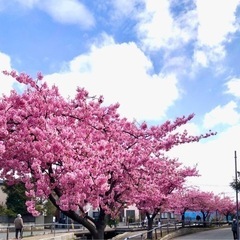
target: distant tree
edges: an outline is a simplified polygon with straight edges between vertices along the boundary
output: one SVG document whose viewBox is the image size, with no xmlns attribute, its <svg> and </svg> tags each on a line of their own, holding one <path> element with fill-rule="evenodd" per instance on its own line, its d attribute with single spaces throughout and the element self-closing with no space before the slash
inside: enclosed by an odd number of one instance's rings
<svg viewBox="0 0 240 240">
<path fill-rule="evenodd" d="M 5 215 L 6 213 L 6 207 L 2 205 L 0 205 L 0 215 Z"/>
<path fill-rule="evenodd" d="M 192 199 L 193 203 L 192 208 L 191 210 L 196 211 L 200 211 L 202 214 L 203 224 L 205 228 L 206 226 L 206 220 L 210 217 L 211 213 L 215 212 L 216 211 L 218 206 L 216 206 L 215 196 L 213 192 L 207 192 L 198 190 L 193 193 L 192 195 Z"/>
<path fill-rule="evenodd" d="M 26 190 L 24 184 L 20 182 L 21 183 L 19 183 L 12 185 L 8 185 L 5 183 L 4 182 L 3 189 L 3 193 L 4 191 L 7 195 L 6 202 L 7 209 L 6 214 L 10 216 L 15 216 L 19 213 L 23 215 L 29 214 L 26 207 L 25 203 L 27 200 L 25 193 Z"/>
<path fill-rule="evenodd" d="M 55 207 L 51 201 L 47 200 L 42 200 L 40 197 L 39 199 L 36 203 L 36 210 L 42 214 L 45 215 L 49 215 L 54 216 L 56 213 L 57 208 Z"/>
<path fill-rule="evenodd" d="M 185 212 L 189 210 L 192 211 L 201 211 L 204 224 L 206 226 L 206 220 L 210 215 L 211 213 L 215 212 L 225 216 L 227 221 L 229 220 L 229 216 L 235 213 L 235 203 L 231 198 L 227 196 L 222 199 L 219 195 L 215 195 L 211 192 L 203 192 L 198 189 L 182 189 L 178 191 L 171 195 L 169 199 L 171 203 L 171 211 L 181 214 L 182 218 L 182 225 L 184 228 Z M 217 214 L 216 219 L 217 221 Z"/>
<path fill-rule="evenodd" d="M 44 210 L 46 215 L 50 215 L 54 216 L 56 212 L 57 208 L 55 207 L 51 201 L 48 201 L 44 203 Z"/>
<path fill-rule="evenodd" d="M 154 219 L 160 211 L 161 212 L 167 211 L 170 207 L 171 203 L 169 201 L 171 195 L 178 189 L 182 189 L 184 183 L 187 177 L 197 176 L 198 174 L 196 168 L 190 168 L 184 167 L 180 164 L 178 160 L 169 159 L 165 158 L 163 162 L 163 156 L 160 161 L 153 161 L 149 169 L 155 173 L 155 178 L 151 178 L 146 170 L 147 169 L 142 169 L 141 177 L 137 180 L 136 185 L 136 189 L 132 191 L 132 198 L 136 198 L 136 206 L 145 214 L 147 218 L 148 228 L 148 233 L 147 238 L 150 239 L 152 238 L 152 231 L 150 231 L 153 227 Z M 158 168 L 160 164 L 162 168 Z"/>
<path fill-rule="evenodd" d="M 238 191 L 239 193 L 240 189 L 240 178 L 239 180 L 240 177 L 238 173 L 238 177 L 237 182 L 234 178 L 232 182 L 230 182 L 230 187 L 234 188 L 233 189 Z"/>
<path fill-rule="evenodd" d="M 196 204 L 195 206 L 194 200 L 198 191 L 197 189 L 187 187 L 189 188 L 183 188 L 179 190 L 174 192 L 169 198 L 169 203 L 170 209 L 171 211 L 181 215 L 182 225 L 183 228 L 185 225 L 185 213 L 189 210 L 195 210 L 196 208 Z"/>
<path fill-rule="evenodd" d="M 229 222 L 229 217 L 234 214 L 236 213 L 236 203 L 229 197 L 227 196 L 225 197 L 220 200 L 220 204 L 219 213 L 224 215 L 226 217 L 226 221 Z"/>
<path fill-rule="evenodd" d="M 19 183 L 12 185 L 7 185 L 5 182 L 3 186 L 3 192 L 7 193 L 6 204 L 7 208 L 3 209 L 5 214 L 9 216 L 15 216 L 19 213 L 23 215 L 28 215 L 29 213 L 27 210 L 26 202 L 28 199 L 25 194 L 26 190 L 25 186 L 23 183 L 19 182 Z M 50 215 L 54 215 L 56 211 L 56 207 L 50 202 L 52 201 L 45 201 L 43 202 L 40 197 L 36 204 L 36 209 L 43 214 Z"/>
</svg>

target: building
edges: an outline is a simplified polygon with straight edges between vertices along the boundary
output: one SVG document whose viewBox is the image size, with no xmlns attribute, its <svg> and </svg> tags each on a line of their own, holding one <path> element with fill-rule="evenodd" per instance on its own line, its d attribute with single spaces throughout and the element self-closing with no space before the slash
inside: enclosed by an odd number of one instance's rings
<svg viewBox="0 0 240 240">
<path fill-rule="evenodd" d="M 0 205 L 5 206 L 6 204 L 6 202 L 7 194 L 3 192 L 3 180 L 0 180 Z"/>
</svg>

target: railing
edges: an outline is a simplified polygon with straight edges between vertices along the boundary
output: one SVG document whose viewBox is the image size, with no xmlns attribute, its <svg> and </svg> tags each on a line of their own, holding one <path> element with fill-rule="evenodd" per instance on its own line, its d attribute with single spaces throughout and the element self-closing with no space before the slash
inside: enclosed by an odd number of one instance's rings
<svg viewBox="0 0 240 240">
<path fill-rule="evenodd" d="M 154 227 L 153 229 L 136 234 L 128 237 L 123 240 L 136 239 L 140 239 L 142 240 L 147 238 L 148 233 L 151 233 L 152 231 L 152 239 L 156 239 L 156 240 L 163 237 L 164 234 L 169 234 L 171 232 L 176 231 L 179 227 L 180 226 L 176 223 L 166 223 L 168 224 L 164 224 L 158 227 Z"/>
<path fill-rule="evenodd" d="M 38 235 L 53 234 L 53 236 L 60 233 L 75 232 L 86 230 L 81 224 L 71 224 L 73 223 L 66 224 L 54 223 L 42 224 L 38 224 L 30 223 L 28 224 L 24 224 L 23 237 L 35 236 Z M 146 226 L 143 228 L 140 222 L 136 222 L 125 225 L 125 227 L 130 228 L 139 228 L 140 233 L 125 238 L 125 240 L 136 239 L 142 239 L 140 240 L 146 239 L 147 233 L 152 232 L 153 239 L 159 239 L 168 234 L 182 227 L 182 222 L 169 222 L 158 227 L 156 225 L 152 230 L 148 231 L 146 230 Z M 0 239 L 9 240 L 15 237 L 15 229 L 13 225 L 6 226 L 0 225 Z M 203 227 L 203 222 L 197 221 L 185 221 L 184 223 L 185 227 Z M 219 221 L 215 222 L 206 222 L 208 227 L 214 226 L 218 227 L 224 224 L 227 224 L 227 222 L 221 222 Z M 121 229 L 121 226 L 116 227 Z"/>
<path fill-rule="evenodd" d="M 39 235 L 52 234 L 54 236 L 59 233 L 73 232 L 74 231 L 84 230 L 83 226 L 79 224 L 64 224 L 54 223 L 50 223 L 48 224 L 24 224 L 23 233 L 23 237 Z M 11 226 L 0 226 L 0 239 L 4 239 L 8 240 L 14 238 L 15 236 L 15 227 L 10 225 Z"/>
<path fill-rule="evenodd" d="M 179 229 L 182 228 L 182 222 L 178 221 L 180 222 L 169 222 L 158 227 L 154 227 L 153 229 L 147 231 L 142 231 L 139 233 L 128 237 L 123 240 L 127 240 L 134 239 L 142 240 L 147 239 L 147 237 L 148 233 L 152 232 L 152 239 L 160 239 L 166 235 Z M 229 224 L 225 221 L 208 221 L 204 222 L 200 221 L 185 221 L 184 223 L 184 227 L 188 228 L 188 227 L 192 228 L 193 227 L 204 227 L 205 224 L 206 226 L 207 227 L 220 227 L 224 225 Z"/>
</svg>

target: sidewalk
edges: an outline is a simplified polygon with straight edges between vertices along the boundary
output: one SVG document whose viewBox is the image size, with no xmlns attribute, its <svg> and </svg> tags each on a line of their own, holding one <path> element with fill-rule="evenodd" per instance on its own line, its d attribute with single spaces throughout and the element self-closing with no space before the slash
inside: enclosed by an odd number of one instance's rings
<svg viewBox="0 0 240 240">
<path fill-rule="evenodd" d="M 31 236 L 27 236 L 22 239 L 27 240 L 73 240 L 74 238 L 74 233 L 56 233 L 55 235 L 53 234 L 47 234 Z"/>
</svg>

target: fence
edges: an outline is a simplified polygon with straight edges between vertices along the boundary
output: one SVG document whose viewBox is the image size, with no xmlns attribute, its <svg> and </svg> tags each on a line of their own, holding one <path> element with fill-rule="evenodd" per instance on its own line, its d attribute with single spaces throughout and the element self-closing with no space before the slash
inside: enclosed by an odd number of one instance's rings
<svg viewBox="0 0 240 240">
<path fill-rule="evenodd" d="M 128 237 L 123 240 L 138 239 L 138 240 L 140 239 L 142 240 L 147 238 L 147 234 L 150 232 L 152 232 L 152 239 L 156 239 L 156 240 L 163 237 L 164 235 L 169 234 L 169 233 L 177 230 L 180 226 L 179 224 L 175 223 L 166 223 L 168 224 L 164 224 L 158 227 L 155 227 L 151 230 L 142 232 Z"/>
<path fill-rule="evenodd" d="M 64 224 L 54 223 L 51 223 L 47 224 L 25 224 L 23 230 L 23 237 L 48 234 L 50 233 L 54 235 L 58 233 L 62 233 L 84 230 L 83 226 L 79 224 Z M 15 230 L 14 226 L 0 226 L 0 240 L 5 239 L 3 240 L 8 240 L 14 238 L 15 236 Z"/>
<path fill-rule="evenodd" d="M 52 233 L 54 237 L 58 233 L 76 232 L 86 230 L 81 224 L 67 224 L 53 223 L 43 224 L 27 223 L 29 224 L 24 224 L 24 228 L 23 235 L 25 237 L 40 235 L 48 234 Z M 125 238 L 125 240 L 136 239 L 140 240 L 146 239 L 148 232 L 152 232 L 153 239 L 159 239 L 172 232 L 173 232 L 182 227 L 182 222 L 169 222 L 158 227 L 154 227 L 152 230 L 148 231 L 144 228 L 142 228 L 141 223 L 133 223 L 129 224 L 124 228 L 141 228 L 139 233 Z M 15 237 L 15 229 L 13 225 L 0 225 L 0 240 L 9 240 Z M 185 227 L 203 227 L 203 222 L 189 221 L 185 221 Z M 226 224 L 226 222 L 208 222 L 207 227 L 216 226 L 218 227 L 223 224 Z M 122 228 L 120 225 L 116 228 Z"/>
<path fill-rule="evenodd" d="M 154 228 L 148 231 L 142 231 L 139 233 L 128 237 L 123 240 L 128 240 L 133 239 L 142 240 L 147 239 L 147 234 L 150 232 L 152 232 L 152 239 L 159 239 L 170 233 L 182 228 L 182 222 L 169 222 L 167 223 L 162 225 L 158 227 L 154 227 Z M 229 223 L 222 221 L 223 222 L 217 221 L 204 222 L 198 221 L 199 222 L 193 221 L 185 221 L 184 224 L 185 228 L 194 228 L 192 227 L 200 228 L 204 228 L 204 226 L 208 228 L 209 227 L 220 227 Z"/>
</svg>

